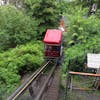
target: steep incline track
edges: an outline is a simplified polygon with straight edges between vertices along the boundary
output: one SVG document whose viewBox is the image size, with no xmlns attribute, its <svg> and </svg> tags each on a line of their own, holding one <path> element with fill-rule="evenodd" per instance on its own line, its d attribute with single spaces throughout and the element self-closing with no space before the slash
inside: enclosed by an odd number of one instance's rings
<svg viewBox="0 0 100 100">
<path fill-rule="evenodd" d="M 22 95 L 23 92 L 31 85 L 33 81 L 35 81 L 38 76 L 45 70 L 47 66 L 50 62 L 49 60 L 45 65 L 40 68 L 30 76 L 28 80 L 25 82 L 13 93 L 7 100 L 15 100 L 21 95 Z"/>
<path fill-rule="evenodd" d="M 46 92 L 45 92 L 43 97 L 42 100 L 57 100 L 58 98 L 59 92 L 60 78 L 61 73 L 61 69 L 58 67 L 54 74 L 55 75 L 53 75 L 51 80 L 52 80 L 49 84 Z"/>
<path fill-rule="evenodd" d="M 29 77 L 30 78 L 18 88 L 7 100 L 56 100 L 58 99 L 59 87 L 60 80 L 61 70 L 60 66 L 57 66 L 57 62 L 55 61 L 54 63 L 50 63 L 50 61 L 48 61 L 45 65 L 37 70 L 33 75 Z M 47 68 L 47 65 L 50 66 L 48 67 Z M 47 69 L 50 68 L 49 69 L 49 70 Z M 49 71 L 45 71 L 47 70 Z"/>
</svg>

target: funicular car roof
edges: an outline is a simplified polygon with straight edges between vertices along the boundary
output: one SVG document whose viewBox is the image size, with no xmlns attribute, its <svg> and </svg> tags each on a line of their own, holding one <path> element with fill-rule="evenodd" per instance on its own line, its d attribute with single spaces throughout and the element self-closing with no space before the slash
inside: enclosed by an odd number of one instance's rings
<svg viewBox="0 0 100 100">
<path fill-rule="evenodd" d="M 62 40 L 62 31 L 57 29 L 48 29 L 45 35 L 43 42 L 46 44 L 60 44 Z"/>
</svg>

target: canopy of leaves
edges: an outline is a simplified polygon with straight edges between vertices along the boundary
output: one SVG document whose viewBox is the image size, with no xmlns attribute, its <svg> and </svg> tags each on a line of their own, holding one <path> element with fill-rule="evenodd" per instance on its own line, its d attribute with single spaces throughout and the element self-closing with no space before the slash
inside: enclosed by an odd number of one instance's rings
<svg viewBox="0 0 100 100">
<path fill-rule="evenodd" d="M 59 24 L 57 24 L 58 22 L 58 18 L 59 14 L 58 5 L 57 6 L 58 2 L 54 0 L 25 0 L 26 2 L 25 1 L 27 13 L 34 18 L 35 18 L 36 22 L 37 20 L 38 27 L 38 31 L 40 35 L 44 32 L 47 30 L 45 29 L 52 28 L 53 28 Z"/>
<path fill-rule="evenodd" d="M 17 9 L 15 7 L 11 6 L 0 6 L 0 50 L 4 50 L 3 49 L 5 50 L 11 47 L 14 47 L 18 45 L 19 44 L 23 44 L 31 40 L 36 37 L 36 25 L 34 21 L 30 19 L 31 18 L 27 16 Z"/>
<path fill-rule="evenodd" d="M 72 4 L 74 3 L 72 2 L 67 5 L 66 13 L 67 12 L 65 15 L 66 16 L 68 20 L 67 24 L 68 28 L 67 26 L 66 44 L 67 47 L 65 49 L 65 56 L 64 63 L 63 72 L 66 73 L 66 68 L 68 71 L 68 67 L 70 70 L 79 71 L 83 71 L 84 66 L 84 62 L 85 63 L 87 59 L 86 57 L 87 53 L 100 53 L 100 27 L 99 29 L 100 25 L 99 14 L 99 9 L 96 14 L 91 16 L 87 16 L 89 15 L 87 14 L 89 9 L 87 6 L 81 6 L 83 5 L 79 3 L 77 6 L 76 6 L 77 2 L 78 1 L 73 2 L 76 3 L 76 4 Z M 63 74 L 64 77 L 67 74 Z"/>
<path fill-rule="evenodd" d="M 73 8 L 70 8 L 73 10 L 69 11 L 71 12 L 65 15 L 69 21 L 67 31 L 67 38 L 68 36 L 67 41 L 67 42 L 70 46 L 71 43 L 75 44 L 79 43 L 83 43 L 87 42 L 87 39 L 92 37 L 92 36 L 100 34 L 100 30 L 99 25 L 100 27 L 100 22 L 99 18 L 94 15 L 90 16 L 87 16 L 88 8 L 84 8 L 81 6 L 77 6 Z"/>
<path fill-rule="evenodd" d="M 65 57 L 63 67 L 63 72 L 64 74 L 62 75 L 66 76 L 65 73 L 66 75 L 66 71 L 70 69 L 70 70 L 77 71 L 83 71 L 83 70 L 85 67 L 85 65 L 84 65 L 87 61 L 87 53 L 100 53 L 100 34 L 99 34 L 95 36 L 90 38 L 91 39 L 88 39 L 86 43 L 78 44 L 75 45 L 71 47 L 65 49 Z"/>
</svg>

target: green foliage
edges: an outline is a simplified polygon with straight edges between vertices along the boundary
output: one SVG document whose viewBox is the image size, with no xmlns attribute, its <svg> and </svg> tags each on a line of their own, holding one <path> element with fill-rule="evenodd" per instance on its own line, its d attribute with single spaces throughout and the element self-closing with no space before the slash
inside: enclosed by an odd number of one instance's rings
<svg viewBox="0 0 100 100">
<path fill-rule="evenodd" d="M 100 20 L 100 9 L 98 9 L 96 13 L 96 15 Z"/>
<path fill-rule="evenodd" d="M 82 71 L 84 68 L 84 63 L 86 63 L 87 58 L 86 57 L 87 53 L 94 53 L 92 52 L 97 53 L 99 53 L 100 49 L 100 34 L 96 35 L 95 36 L 90 38 L 91 39 L 88 39 L 86 43 L 79 44 L 73 45 L 75 46 L 69 47 L 69 48 L 65 50 L 65 60 L 63 66 L 64 66 L 63 70 L 64 74 L 66 71 L 66 69 L 67 71 L 69 66 L 70 70 L 78 71 Z"/>
<path fill-rule="evenodd" d="M 4 49 L 5 50 L 11 47 L 15 47 L 16 46 L 19 44 L 23 44 L 31 40 L 36 37 L 37 33 L 36 35 L 36 26 L 34 21 L 17 9 L 15 7 L 11 6 L 0 6 L 0 50 Z"/>
<path fill-rule="evenodd" d="M 28 14 L 34 18 L 35 18 L 36 22 L 37 20 L 38 27 L 38 31 L 40 35 L 43 35 L 41 34 L 47 30 L 45 29 L 52 28 L 53 28 L 59 24 L 57 24 L 58 22 L 58 16 L 59 14 L 58 7 L 57 3 L 58 4 L 55 0 L 26 0 L 26 4 L 25 2 L 26 5 L 26 9 Z"/>
<path fill-rule="evenodd" d="M 99 14 L 99 10 L 98 10 L 96 15 L 88 16 L 87 15 L 89 8 L 86 7 L 88 6 L 83 6 L 83 4 L 76 1 L 75 0 L 73 4 L 73 2 L 69 3 L 68 3 L 66 11 L 67 13 L 65 15 L 68 20 L 67 25 L 68 25 L 67 30 L 66 41 L 67 47 L 65 49 L 65 57 L 63 65 L 63 77 L 68 69 L 75 71 L 83 71 L 84 67 L 84 63 L 86 63 L 87 59 L 86 57 L 87 53 L 100 53 L 100 27 L 99 29 L 100 25 Z M 75 5 L 78 4 L 77 6 Z"/>
<path fill-rule="evenodd" d="M 67 17 L 70 21 L 69 25 L 67 26 L 69 26 L 67 30 L 68 30 L 67 35 L 68 38 L 67 39 L 68 44 L 70 45 L 71 41 L 75 42 L 74 43 L 74 44 L 81 43 L 86 43 L 86 41 L 88 38 L 97 34 L 99 34 L 100 30 L 99 25 L 100 27 L 100 22 L 99 18 L 98 18 L 95 16 L 91 16 L 87 18 L 84 14 L 85 9 L 86 10 L 85 8 L 82 12 L 81 10 L 81 9 L 76 12 L 72 12 L 72 13 L 67 15 Z"/>
<path fill-rule="evenodd" d="M 59 12 L 62 16 L 62 14 L 67 12 L 68 6 L 68 2 L 67 2 L 64 0 L 59 0 L 58 5 Z"/>
<path fill-rule="evenodd" d="M 41 66 L 41 65 L 44 61 L 43 54 L 43 44 L 39 41 L 35 41 L 37 42 L 31 42 L 24 45 L 18 46 L 14 49 L 9 50 L 3 53 L 0 53 L 0 90 L 5 91 L 3 92 L 8 92 L 12 90 L 12 88 L 16 89 L 14 88 L 19 84 L 21 77 L 20 75 L 22 75 L 26 73 L 28 71 L 33 71 L 37 69 L 37 68 Z M 3 89 L 4 87 L 5 89 L 5 90 Z"/>
</svg>

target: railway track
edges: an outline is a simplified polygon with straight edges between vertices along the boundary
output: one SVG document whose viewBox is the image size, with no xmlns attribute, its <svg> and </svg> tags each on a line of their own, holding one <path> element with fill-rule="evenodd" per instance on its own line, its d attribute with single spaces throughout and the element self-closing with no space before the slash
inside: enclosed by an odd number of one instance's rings
<svg viewBox="0 0 100 100">
<path fill-rule="evenodd" d="M 52 82 L 48 85 L 48 88 L 46 92 L 45 90 L 44 96 L 42 100 L 58 100 L 59 93 L 59 89 L 60 81 L 61 70 L 59 66 L 57 66 L 57 68 L 53 76 Z"/>
<path fill-rule="evenodd" d="M 60 78 L 60 68 L 61 67 L 57 66 L 57 61 L 54 62 L 56 63 L 49 61 L 45 64 L 31 75 L 28 80 L 25 81 L 11 96 L 9 96 L 7 100 L 57 100 L 59 88 Z M 49 69 L 50 69 L 50 71 L 46 71 Z"/>
<path fill-rule="evenodd" d="M 61 76 L 60 72 L 61 72 L 60 66 L 57 66 L 57 60 L 59 59 L 54 60 L 56 61 L 53 60 L 53 62 L 51 61 L 46 62 L 42 67 L 37 70 L 22 84 L 12 95 L 7 98 L 7 100 L 57 100 L 58 98 L 59 87 L 60 79 L 60 74 Z M 62 19 L 60 25 L 60 26 L 64 28 L 65 31 L 64 19 Z M 49 73 L 48 71 L 46 72 L 46 70 L 47 70 L 50 69 Z M 50 66 L 51 68 L 51 69 L 47 67 Z M 45 75 L 45 71 L 46 73 Z M 52 63 L 54 64 L 51 64 Z"/>
<path fill-rule="evenodd" d="M 45 70 L 47 66 L 50 62 L 49 60 L 46 64 L 45 64 L 40 68 L 33 73 L 26 82 L 25 82 L 13 93 L 10 97 L 9 96 L 7 100 L 17 100 L 15 99 L 19 98 L 20 95 L 31 85 L 33 81 L 35 81 L 36 78 Z"/>
</svg>

